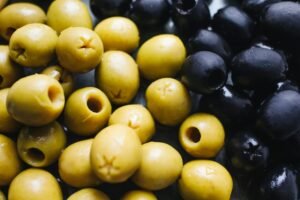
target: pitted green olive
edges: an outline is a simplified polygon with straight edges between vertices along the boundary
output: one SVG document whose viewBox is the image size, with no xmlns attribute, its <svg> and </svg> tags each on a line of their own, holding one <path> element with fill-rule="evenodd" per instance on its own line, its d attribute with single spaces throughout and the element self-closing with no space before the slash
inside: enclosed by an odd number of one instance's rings
<svg viewBox="0 0 300 200">
<path fill-rule="evenodd" d="M 110 200 L 110 198 L 103 192 L 99 190 L 91 188 L 86 188 L 81 190 L 80 190 L 71 195 L 67 200 Z"/>
</svg>

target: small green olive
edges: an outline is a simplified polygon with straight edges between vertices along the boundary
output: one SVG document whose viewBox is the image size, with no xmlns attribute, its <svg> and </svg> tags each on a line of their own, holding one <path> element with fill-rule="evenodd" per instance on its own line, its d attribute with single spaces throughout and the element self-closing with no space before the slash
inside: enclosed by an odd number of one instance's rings
<svg viewBox="0 0 300 200">
<path fill-rule="evenodd" d="M 63 89 L 59 82 L 52 78 L 46 75 L 36 74 L 19 79 L 9 90 L 7 97 L 7 101 L 6 105 L 9 113 L 14 119 L 29 126 L 40 126 L 45 125 L 55 120 L 60 114 L 63 110 L 65 101 Z"/>
<path fill-rule="evenodd" d="M 157 200 L 157 198 L 154 194 L 153 192 L 142 190 L 133 190 L 128 192 L 120 199 L 123 200 Z"/>
<path fill-rule="evenodd" d="M 0 186 L 3 186 L 11 184 L 10 183 L 21 170 L 21 162 L 19 158 L 18 159 L 17 147 L 13 140 L 1 134 L 0 135 L 0 182 Z"/>
<path fill-rule="evenodd" d="M 0 190 L 0 200 L 6 200 L 6 198 L 3 192 Z"/>
<path fill-rule="evenodd" d="M 70 131 L 76 134 L 85 136 L 89 136 L 94 135 L 100 131 L 107 123 L 109 119 L 111 112 L 112 108 L 110 103 L 106 95 L 102 91 L 97 88 L 93 87 L 88 87 L 79 89 L 73 93 L 71 95 L 67 100 L 64 112 L 64 118 L 65 124 Z"/>
<path fill-rule="evenodd" d="M 71 195 L 67 200 L 110 200 L 110 199 L 106 194 L 99 190 L 91 188 L 86 188 L 81 190 L 80 190 Z"/>
<path fill-rule="evenodd" d="M 108 51 L 103 54 L 102 60 L 99 66 L 96 71 L 96 83 L 100 89 L 104 91 L 112 103 L 119 105 L 127 104 L 133 99 L 137 92 L 139 88 L 139 74 L 137 65 L 133 59 L 130 55 L 124 52 L 120 51 Z"/>
<path fill-rule="evenodd" d="M 11 183 L 8 192 L 8 199 L 11 200 L 48 200 L 63 200 L 63 197 L 61 189 L 55 177 L 45 170 L 31 168 L 21 172 Z"/>
<path fill-rule="evenodd" d="M 66 144 L 66 136 L 62 126 L 57 122 L 53 122 L 47 125 L 39 127 L 23 127 L 20 132 L 18 136 L 17 144 L 18 152 L 23 161 L 30 165 L 34 167 L 45 167 L 57 161 L 60 155 Z"/>
</svg>

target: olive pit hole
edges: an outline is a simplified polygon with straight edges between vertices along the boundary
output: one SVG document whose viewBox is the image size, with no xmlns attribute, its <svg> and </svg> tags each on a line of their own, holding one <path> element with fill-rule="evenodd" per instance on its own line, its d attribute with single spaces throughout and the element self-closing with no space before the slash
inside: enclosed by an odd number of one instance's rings
<svg viewBox="0 0 300 200">
<path fill-rule="evenodd" d="M 57 102 L 60 98 L 60 94 L 61 95 L 58 88 L 54 86 L 50 87 L 49 86 L 48 92 L 48 96 L 51 102 L 53 103 Z"/>
<path fill-rule="evenodd" d="M 87 102 L 87 105 L 89 109 L 90 110 L 95 113 L 99 113 L 100 112 L 102 108 L 102 104 L 101 104 L 100 100 L 94 97 L 90 97 Z"/>
<path fill-rule="evenodd" d="M 12 34 L 16 31 L 16 29 L 11 27 L 9 27 L 6 29 L 6 33 L 5 33 L 7 37 L 9 37 L 10 38 Z"/>
<path fill-rule="evenodd" d="M 31 148 L 27 150 L 27 154 L 29 159 L 33 162 L 40 162 L 44 161 L 45 157 L 44 153 L 40 150 L 36 148 Z"/>
<path fill-rule="evenodd" d="M 194 143 L 198 143 L 199 142 L 201 138 L 201 134 L 199 130 L 195 127 L 191 127 L 187 129 L 186 132 L 186 136 L 188 140 Z"/>
<path fill-rule="evenodd" d="M 207 81 L 208 81 L 208 85 L 213 88 L 217 88 L 222 86 L 225 80 L 225 75 L 223 71 L 221 70 L 212 70 L 214 71 L 210 72 L 210 76 Z"/>
<path fill-rule="evenodd" d="M 179 11 L 183 12 L 187 12 L 194 8 L 197 2 L 197 0 L 178 0 L 176 4 L 176 6 L 178 10 Z"/>
</svg>

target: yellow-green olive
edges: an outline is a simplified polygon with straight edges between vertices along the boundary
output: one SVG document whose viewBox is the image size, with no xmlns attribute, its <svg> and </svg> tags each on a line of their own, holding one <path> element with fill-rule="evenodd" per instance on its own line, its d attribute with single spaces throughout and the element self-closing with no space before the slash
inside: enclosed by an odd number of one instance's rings
<svg viewBox="0 0 300 200">
<path fill-rule="evenodd" d="M 40 126 L 45 125 L 55 120 L 60 114 L 63 110 L 65 101 L 63 89 L 59 82 L 52 78 L 46 75 L 34 74 L 20 79 L 16 82 L 13 85 L 9 90 L 7 97 L 7 109 L 10 115 L 16 120 L 29 126 Z"/>
<path fill-rule="evenodd" d="M 15 64 L 17 63 L 12 62 L 10 58 L 9 57 L 9 50 L 8 46 L 4 45 L 0 45 L 0 89 L 9 87 L 22 76 L 22 71 L 20 67 Z"/>
<path fill-rule="evenodd" d="M 85 136 L 89 136 L 94 135 L 100 131 L 107 123 L 109 119 L 111 112 L 112 108 L 108 98 L 102 91 L 97 88 L 93 87 L 87 87 L 79 89 L 73 93 L 71 95 L 67 100 L 64 112 L 64 118 L 65 124 L 70 131 L 76 134 Z"/>
<path fill-rule="evenodd" d="M 135 23 L 131 20 L 127 18 L 116 16 L 118 17 L 113 17 L 107 18 L 100 22 L 95 28 L 95 32 L 99 35 L 103 42 L 105 51 L 112 50 L 118 50 L 130 53 L 138 47 L 139 43 L 139 31 Z"/>
<path fill-rule="evenodd" d="M 91 152 L 91 163 L 93 170 L 98 177 L 102 180 L 106 182 L 112 183 L 116 183 L 123 182 L 133 175 L 140 165 L 141 161 L 142 146 L 140 141 L 138 137 L 134 131 L 127 126 L 119 124 L 109 126 L 98 133 L 93 142 Z"/>
<path fill-rule="evenodd" d="M 6 200 L 6 198 L 3 192 L 0 190 L 0 200 Z"/>
<path fill-rule="evenodd" d="M 59 62 L 61 66 L 71 72 L 81 73 L 89 71 L 93 69 L 100 63 L 103 52 L 103 45 L 101 40 L 97 34 L 93 31 L 89 29 L 81 27 L 71 27 L 64 30 L 60 35 L 57 42 L 56 51 Z M 73 0 L 67 0 L 70 1 L 75 1 Z M 59 2 L 63 0 L 57 1 Z"/>
<path fill-rule="evenodd" d="M 110 200 L 110 199 L 106 194 L 99 190 L 91 188 L 86 188 L 81 190 L 80 190 L 71 195 L 67 200 Z"/>
<path fill-rule="evenodd" d="M 179 71 L 180 71 L 186 57 L 186 50 L 184 45 L 182 41 L 177 36 L 169 34 L 161 34 L 163 35 L 158 35 L 151 38 L 144 43 L 140 48 L 137 54 L 137 63 L 139 67 L 142 76 L 147 79 L 154 80 L 165 77 L 172 77 L 176 76 Z"/>
<path fill-rule="evenodd" d="M 156 196 L 151 192 L 150 191 L 140 190 L 133 190 L 128 192 L 120 199 L 123 200 L 157 200 Z"/>
<path fill-rule="evenodd" d="M 86 140 L 82 140 L 72 144 L 65 149 L 61 155 L 59 159 L 58 166 L 60 176 L 64 182 L 73 187 L 81 188 L 86 187 L 91 187 L 100 184 L 100 181 L 94 173 L 91 167 L 90 160 L 90 153 L 93 139 Z"/>
<path fill-rule="evenodd" d="M 233 184 L 231 176 L 227 170 L 223 166 L 218 163 L 214 161 L 208 160 L 195 160 L 189 162 L 185 164 L 182 170 L 181 177 L 178 182 L 179 186 L 179 190 L 181 195 L 184 200 L 230 200 Z"/>
<path fill-rule="evenodd" d="M 20 124 L 15 120 L 11 117 L 7 110 L 6 106 L 7 96 L 9 89 L 8 88 L 0 90 L 0 133 L 10 134 L 15 133 L 19 130 L 20 126 Z"/>
<path fill-rule="evenodd" d="M 9 40 L 14 31 L 23 26 L 28 24 L 35 23 L 45 23 L 46 21 L 46 15 L 44 11 L 38 6 L 34 4 L 22 2 L 23 3 L 14 3 L 7 6 L 1 10 L 0 15 L 0 34 L 4 39 Z M 1 1 L 0 5 L 3 2 Z"/>
<path fill-rule="evenodd" d="M 59 81 L 62 86 L 64 91 L 65 97 L 67 97 L 73 92 L 75 85 L 74 79 L 72 74 L 70 72 L 63 68 L 57 65 L 53 65 L 55 66 L 51 66 L 44 69 L 41 73 L 49 76 Z"/>
<path fill-rule="evenodd" d="M 49 26 L 50 26 L 59 33 L 63 31 L 65 29 L 71 27 L 83 27 L 87 28 L 92 29 L 92 19 L 90 15 L 87 7 L 82 1 L 78 0 L 61 0 L 57 1 L 57 0 L 52 2 L 48 9 L 47 14 L 47 22 Z"/>
<path fill-rule="evenodd" d="M 66 144 L 66 136 L 64 131 L 61 125 L 57 122 L 53 122 L 47 125 L 39 127 L 23 127 L 20 132 L 18 136 L 17 144 L 18 152 L 23 161 L 30 165 L 34 167 L 45 167 L 57 161 L 60 155 Z"/>
<path fill-rule="evenodd" d="M 104 91 L 107 95 L 111 102 L 115 104 L 120 105 L 128 103 L 133 99 L 137 92 L 139 87 L 139 74 L 137 65 L 133 59 L 130 55 L 124 52 L 120 51 L 108 51 L 104 53 L 104 54 L 101 62 L 99 66 L 96 71 L 96 83 L 100 89 Z"/>
<path fill-rule="evenodd" d="M 2 0 L 0 3 L 0 10 L 5 6 L 8 0 Z M 1 199 L 1 198 L 0 197 L 0 199 Z"/>
<path fill-rule="evenodd" d="M 0 186 L 4 186 L 9 184 L 21 170 L 21 162 L 19 158 L 18 159 L 17 147 L 13 140 L 1 134 L 0 135 L 0 182 Z"/>
<path fill-rule="evenodd" d="M 191 110 L 191 99 L 189 94 L 187 90 L 183 84 L 175 79 L 169 78 L 162 78 L 151 83 L 148 87 L 146 91 L 146 97 L 147 107 L 155 119 L 160 123 L 164 125 L 170 126 L 174 126 L 180 124 L 189 114 Z"/>
<path fill-rule="evenodd" d="M 116 124 L 123 124 L 128 126 L 134 130 L 139 137 L 142 143 L 144 143 L 150 140 L 154 134 L 155 132 L 155 123 L 150 113 L 144 106 L 136 104 L 131 104 L 133 105 L 126 105 L 119 108 L 114 111 L 111 116 L 109 120 L 109 125 Z"/>
<path fill-rule="evenodd" d="M 210 114 L 204 113 L 198 113 L 190 116 L 184 121 L 180 127 L 179 140 L 183 148 L 187 152 L 192 156 L 199 158 L 210 158 L 215 157 L 220 150 L 224 146 L 225 134 L 224 129 L 220 121 L 214 116 Z"/>
<path fill-rule="evenodd" d="M 183 164 L 182 158 L 178 151 L 171 146 L 165 143 L 157 142 L 150 142 L 142 145 L 142 158 L 141 165 L 134 175 L 132 179 L 135 184 L 142 188 L 149 190 L 160 190 L 167 187 L 175 182 L 179 176 L 181 172 Z"/>
<path fill-rule="evenodd" d="M 63 200 L 63 197 L 61 189 L 58 183 L 54 177 L 48 172 L 41 169 L 37 169 L 31 168 L 21 172 L 18 176 L 17 175 L 10 185 L 8 193 L 8 199 L 11 200 L 48 200 Z"/>
</svg>

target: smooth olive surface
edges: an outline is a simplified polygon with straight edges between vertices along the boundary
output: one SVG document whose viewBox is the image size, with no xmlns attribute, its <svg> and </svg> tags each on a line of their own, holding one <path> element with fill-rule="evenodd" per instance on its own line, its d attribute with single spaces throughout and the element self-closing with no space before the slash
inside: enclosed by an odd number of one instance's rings
<svg viewBox="0 0 300 200">
<path fill-rule="evenodd" d="M 110 198 L 103 192 L 99 190 L 92 188 L 86 188 L 81 190 L 80 190 L 72 194 L 67 200 L 109 200 Z"/>
<path fill-rule="evenodd" d="M 5 6 L 8 1 L 9 0 L 3 0 L 2 2 L 1 0 L 0 6 L 0 10 Z"/>
<path fill-rule="evenodd" d="M 133 191 L 128 191 L 127 193 L 122 196 L 121 200 L 157 200 L 157 197 L 152 192 L 144 190 L 131 190 Z"/>
<path fill-rule="evenodd" d="M 3 192 L 0 190 L 0 200 L 6 200 L 6 198 Z"/>
</svg>

